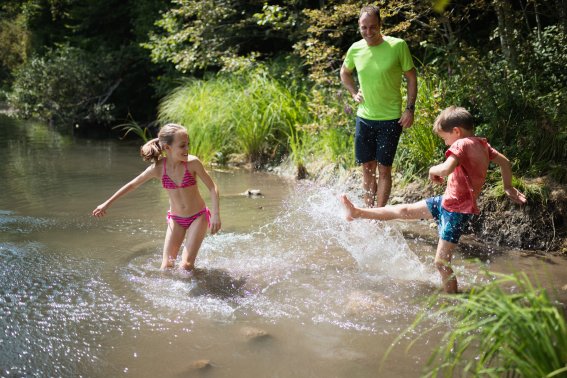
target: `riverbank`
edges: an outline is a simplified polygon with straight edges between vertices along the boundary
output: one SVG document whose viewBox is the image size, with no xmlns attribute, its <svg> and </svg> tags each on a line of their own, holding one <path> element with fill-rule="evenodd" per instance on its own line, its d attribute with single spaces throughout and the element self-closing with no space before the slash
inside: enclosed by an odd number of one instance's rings
<svg viewBox="0 0 567 378">
<path fill-rule="evenodd" d="M 504 197 L 499 197 L 491 187 L 485 186 L 479 198 L 479 206 L 481 213 L 473 218 L 468 239 L 473 243 L 486 243 L 490 245 L 511 247 L 541 253 L 567 254 L 567 186 L 558 184 L 547 178 L 526 180 L 527 185 L 541 188 L 541 196 L 528 197 L 528 204 L 519 207 Z M 337 187 L 350 192 L 358 192 L 362 181 L 361 170 L 357 168 L 346 170 L 324 162 L 311 162 L 306 165 L 309 180 L 315 184 L 327 187 Z M 400 177 L 395 177 L 389 204 L 414 202 L 435 195 L 441 194 L 443 189 L 424 180 L 402 183 Z M 280 175 L 297 176 L 296 170 L 290 162 L 285 162 L 272 170 Z"/>
</svg>

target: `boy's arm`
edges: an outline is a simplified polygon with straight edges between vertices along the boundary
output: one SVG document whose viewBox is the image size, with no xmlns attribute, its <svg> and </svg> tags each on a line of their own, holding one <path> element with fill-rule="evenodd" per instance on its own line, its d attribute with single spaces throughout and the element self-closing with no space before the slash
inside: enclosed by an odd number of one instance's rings
<svg viewBox="0 0 567 378">
<path fill-rule="evenodd" d="M 503 155 L 497 151 L 495 158 L 491 161 L 500 166 L 503 185 L 505 192 L 510 199 L 514 202 L 520 204 L 526 204 L 526 199 L 525 195 L 520 192 L 512 186 L 512 169 L 511 164 L 507 158 Z"/>
<path fill-rule="evenodd" d="M 432 182 L 440 184 L 444 183 L 443 177 L 450 175 L 455 169 L 459 163 L 458 159 L 454 155 L 450 155 L 444 162 L 438 165 L 431 167 L 429 171 L 429 178 Z"/>
</svg>

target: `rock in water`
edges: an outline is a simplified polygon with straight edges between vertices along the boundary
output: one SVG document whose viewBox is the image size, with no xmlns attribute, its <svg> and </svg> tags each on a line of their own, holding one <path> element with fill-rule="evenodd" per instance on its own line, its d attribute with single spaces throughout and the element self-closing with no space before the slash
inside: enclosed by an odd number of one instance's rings
<svg viewBox="0 0 567 378">
<path fill-rule="evenodd" d="M 211 361 L 206 359 L 202 359 L 200 360 L 196 360 L 192 362 L 191 362 L 189 366 L 191 370 L 203 370 L 208 369 L 212 367 Z"/>
<path fill-rule="evenodd" d="M 270 337 L 269 333 L 266 331 L 255 327 L 245 326 L 246 327 L 242 327 L 240 331 L 241 335 L 245 337 L 248 341 L 264 339 Z"/>
</svg>

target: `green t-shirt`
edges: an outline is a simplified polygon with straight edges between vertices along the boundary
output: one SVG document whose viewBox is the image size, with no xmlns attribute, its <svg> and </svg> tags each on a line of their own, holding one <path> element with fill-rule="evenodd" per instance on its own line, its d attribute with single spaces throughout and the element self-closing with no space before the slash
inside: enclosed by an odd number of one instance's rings
<svg viewBox="0 0 567 378">
<path fill-rule="evenodd" d="M 348 69 L 352 71 L 356 69 L 361 90 L 365 101 L 358 105 L 357 116 L 371 120 L 391 120 L 400 118 L 402 101 L 401 88 L 403 73 L 411 70 L 414 65 L 408 46 L 404 40 L 384 35 L 383 42 L 376 46 L 369 46 L 364 39 L 354 43 L 348 50 L 343 64 Z"/>
</svg>

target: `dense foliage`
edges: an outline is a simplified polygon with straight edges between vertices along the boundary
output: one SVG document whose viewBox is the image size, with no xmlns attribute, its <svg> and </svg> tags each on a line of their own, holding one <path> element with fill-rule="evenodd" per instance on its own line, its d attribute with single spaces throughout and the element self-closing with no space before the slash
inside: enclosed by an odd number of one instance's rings
<svg viewBox="0 0 567 378">
<path fill-rule="evenodd" d="M 351 0 L 236 1 L 232 0 L 140 0 L 136 1 L 104 0 L 7 0 L 0 5 L 1 86 L 20 115 L 37 117 L 67 126 L 75 123 L 114 124 L 133 118 L 146 126 L 155 119 L 158 99 L 163 99 L 162 109 L 171 107 L 175 96 L 194 97 L 203 92 L 219 93 L 208 101 L 224 104 L 226 93 L 239 100 L 252 90 L 244 83 L 262 72 L 262 85 L 285 88 L 304 111 L 285 132 L 265 133 L 272 108 L 263 104 L 246 103 L 247 109 L 236 109 L 237 104 L 226 104 L 234 118 L 240 117 L 239 138 L 250 138 L 229 144 L 218 144 L 217 135 L 208 128 L 200 129 L 195 125 L 208 125 L 207 111 L 181 107 L 173 111 L 210 145 L 204 159 L 224 161 L 227 154 L 242 152 L 261 162 L 289 153 L 297 164 L 320 157 L 344 166 L 352 166 L 353 103 L 340 84 L 338 74 L 346 49 L 359 38 L 356 21 L 362 2 Z M 465 105 L 478 118 L 478 133 L 488 137 L 494 146 L 512 158 L 518 170 L 529 175 L 549 174 L 560 180 L 567 180 L 567 99 L 567 76 L 563 67 L 566 57 L 567 4 L 561 0 L 496 0 L 411 2 L 396 0 L 376 2 L 382 7 L 383 33 L 407 39 L 419 71 L 419 91 L 415 126 L 404 134 L 396 165 L 405 175 L 421 174 L 441 156 L 443 147 L 429 129 L 438 111 L 451 104 Z M 230 87 L 217 92 L 220 82 Z M 34 76 L 38 81 L 37 88 L 32 85 Z M 77 72 L 64 75 L 65 69 Z"/>
</svg>

